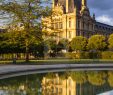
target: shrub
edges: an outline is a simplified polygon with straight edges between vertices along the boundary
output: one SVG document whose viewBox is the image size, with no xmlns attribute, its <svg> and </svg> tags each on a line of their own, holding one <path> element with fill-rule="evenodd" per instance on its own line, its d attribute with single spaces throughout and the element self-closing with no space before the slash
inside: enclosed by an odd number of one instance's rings
<svg viewBox="0 0 113 95">
<path fill-rule="evenodd" d="M 65 53 L 64 57 L 65 55 L 65 58 L 70 58 L 71 60 L 71 53 Z"/>
<path fill-rule="evenodd" d="M 75 59 L 89 59 L 90 57 L 89 56 L 89 52 L 78 52 L 76 53 L 67 53 L 65 54 L 66 58 Z"/>
<path fill-rule="evenodd" d="M 79 59 L 79 55 L 76 53 L 66 53 L 65 56 L 66 58 L 75 59 Z"/>
<path fill-rule="evenodd" d="M 99 58 L 97 59 L 101 58 L 101 52 L 89 52 L 81 51 L 83 52 L 70 53 L 66 53 L 65 56 L 66 58 L 75 59 L 95 59 Z"/>
<path fill-rule="evenodd" d="M 101 52 L 97 51 L 99 52 L 89 52 L 89 58 L 92 59 L 97 59 L 101 58 Z"/>
<path fill-rule="evenodd" d="M 113 57 L 113 52 L 111 51 L 105 51 L 103 52 L 102 53 L 102 59 L 112 59 Z"/>
<path fill-rule="evenodd" d="M 90 57 L 89 52 L 81 52 L 80 54 L 80 58 L 83 59 L 90 59 Z"/>
</svg>

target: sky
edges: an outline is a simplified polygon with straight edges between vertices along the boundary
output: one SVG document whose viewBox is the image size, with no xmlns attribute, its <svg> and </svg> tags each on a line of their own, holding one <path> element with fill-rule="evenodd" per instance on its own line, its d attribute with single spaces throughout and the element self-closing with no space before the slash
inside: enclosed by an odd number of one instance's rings
<svg viewBox="0 0 113 95">
<path fill-rule="evenodd" d="M 113 0 L 87 0 L 88 4 L 88 6 L 90 10 L 91 16 L 94 12 L 96 16 L 96 20 L 100 22 L 102 22 L 106 24 L 113 25 Z"/>
</svg>

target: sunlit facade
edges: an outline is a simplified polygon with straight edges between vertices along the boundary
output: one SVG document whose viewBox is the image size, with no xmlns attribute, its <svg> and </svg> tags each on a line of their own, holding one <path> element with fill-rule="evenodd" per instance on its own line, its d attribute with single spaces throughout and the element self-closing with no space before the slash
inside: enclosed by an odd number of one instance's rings
<svg viewBox="0 0 113 95">
<path fill-rule="evenodd" d="M 52 13 L 50 17 L 43 18 L 42 21 L 45 26 L 46 26 L 43 30 L 49 31 L 50 34 L 54 34 L 58 36 L 57 37 L 61 38 L 65 38 L 69 40 L 70 40 L 75 37 L 78 36 L 83 36 L 88 38 L 92 35 L 97 34 L 108 35 L 112 33 L 113 33 L 113 26 L 112 26 L 97 22 L 95 19 L 95 15 L 94 13 L 91 17 L 89 9 L 87 5 L 87 0 L 52 0 Z"/>
</svg>

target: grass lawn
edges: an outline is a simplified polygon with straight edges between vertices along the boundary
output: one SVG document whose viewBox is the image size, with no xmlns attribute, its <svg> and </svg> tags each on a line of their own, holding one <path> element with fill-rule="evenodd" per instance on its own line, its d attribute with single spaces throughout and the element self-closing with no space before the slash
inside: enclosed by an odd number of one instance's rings
<svg viewBox="0 0 113 95">
<path fill-rule="evenodd" d="M 16 64 L 92 64 L 105 63 L 113 63 L 113 60 L 109 59 L 111 60 L 107 59 L 49 59 L 45 60 L 30 60 L 29 62 L 25 62 L 25 60 L 16 60 Z M 13 64 L 13 61 L 11 60 L 7 60 L 3 61 L 0 61 L 0 64 Z"/>
</svg>

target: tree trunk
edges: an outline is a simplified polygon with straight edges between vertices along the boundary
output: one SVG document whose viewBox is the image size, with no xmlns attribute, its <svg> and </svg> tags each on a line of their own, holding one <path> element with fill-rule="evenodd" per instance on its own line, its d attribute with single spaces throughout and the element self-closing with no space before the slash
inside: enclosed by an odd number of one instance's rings
<svg viewBox="0 0 113 95">
<path fill-rule="evenodd" d="M 26 47 L 25 58 L 26 56 L 25 61 L 28 62 L 29 60 L 29 47 L 27 37 L 26 40 Z"/>
<path fill-rule="evenodd" d="M 27 46 L 26 49 L 26 56 L 25 61 L 28 62 L 29 60 L 29 50 Z"/>
</svg>

